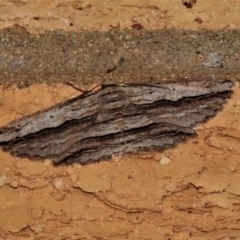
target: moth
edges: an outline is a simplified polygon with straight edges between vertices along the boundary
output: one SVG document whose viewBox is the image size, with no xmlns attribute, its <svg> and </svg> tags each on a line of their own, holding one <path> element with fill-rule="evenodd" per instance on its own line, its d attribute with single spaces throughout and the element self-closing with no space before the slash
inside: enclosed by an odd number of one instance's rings
<svg viewBox="0 0 240 240">
<path fill-rule="evenodd" d="M 226 80 L 219 81 L 197 81 L 141 84 L 104 84 L 98 90 L 86 92 L 76 97 L 39 112 L 18 119 L 0 128 L 0 147 L 14 155 L 34 159 L 43 159 L 50 158 L 56 163 L 66 162 L 64 163 L 78 162 L 82 164 L 99 161 L 103 159 L 109 159 L 115 154 L 140 151 L 163 150 L 168 147 L 174 146 L 178 142 L 196 134 L 194 127 L 198 123 L 202 122 L 215 115 L 219 109 L 220 110 L 232 91 L 233 82 Z"/>
</svg>

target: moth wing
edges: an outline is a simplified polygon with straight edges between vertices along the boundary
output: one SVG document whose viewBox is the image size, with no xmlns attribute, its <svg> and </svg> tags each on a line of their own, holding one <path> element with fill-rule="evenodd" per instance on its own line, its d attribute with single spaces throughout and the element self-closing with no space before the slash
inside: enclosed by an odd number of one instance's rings
<svg viewBox="0 0 240 240">
<path fill-rule="evenodd" d="M 50 158 L 57 162 L 65 158 L 69 153 L 69 149 L 77 142 L 84 138 L 86 130 L 91 126 L 98 111 L 98 102 L 94 95 L 97 93 L 89 93 L 81 95 L 75 98 L 71 99 L 39 112 L 23 117 L 8 124 L 0 128 L 0 143 L 3 147 L 3 149 L 10 152 L 14 155 L 27 157 L 40 158 Z"/>
<path fill-rule="evenodd" d="M 135 86 L 134 84 L 127 84 L 124 89 L 130 102 L 136 106 L 137 112 L 131 117 L 127 117 L 125 121 L 126 132 L 125 133 L 125 138 L 128 143 L 128 148 L 133 150 L 139 148 L 148 149 L 155 148 L 163 148 L 169 145 L 171 145 L 187 137 L 195 134 L 194 126 L 195 127 L 197 123 L 207 120 L 209 117 L 214 116 L 226 101 L 233 85 L 231 81 L 210 82 L 182 82 L 172 83 L 150 84 L 144 84 Z"/>
</svg>

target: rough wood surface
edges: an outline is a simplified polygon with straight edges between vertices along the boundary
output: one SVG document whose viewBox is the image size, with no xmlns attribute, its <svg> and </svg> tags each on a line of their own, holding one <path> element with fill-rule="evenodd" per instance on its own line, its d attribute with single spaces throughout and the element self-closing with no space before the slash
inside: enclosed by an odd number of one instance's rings
<svg viewBox="0 0 240 240">
<path fill-rule="evenodd" d="M 193 127 L 197 124 L 216 114 L 229 96 L 233 83 L 227 80 L 222 81 L 201 81 L 149 84 L 113 84 L 103 85 L 98 91 L 90 91 L 77 97 L 47 109 L 14 121 L 0 128 L 0 143 L 4 150 L 8 151 L 17 156 L 26 156 L 30 158 L 52 158 L 56 164 L 63 161 L 70 162 L 77 161 L 82 164 L 107 158 L 119 153 L 134 152 L 140 150 L 162 149 L 173 145 L 179 141 L 195 134 Z"/>
</svg>

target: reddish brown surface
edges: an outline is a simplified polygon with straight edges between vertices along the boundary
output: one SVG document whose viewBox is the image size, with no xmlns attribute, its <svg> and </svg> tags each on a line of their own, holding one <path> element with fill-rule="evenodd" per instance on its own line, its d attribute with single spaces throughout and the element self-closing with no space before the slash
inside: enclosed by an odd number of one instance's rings
<svg viewBox="0 0 240 240">
<path fill-rule="evenodd" d="M 229 28 L 235 28 L 239 26 L 240 17 L 239 0 L 213 0 L 209 1 L 203 0 L 197 0 L 195 4 L 190 9 L 183 5 L 182 0 L 128 0 L 108 0 L 104 1 L 90 0 L 39 0 L 14 0 L 10 1 L 0 0 L 0 28 L 9 27 L 16 23 L 26 28 L 31 32 L 40 32 L 46 29 L 52 29 L 61 28 L 67 30 L 74 30 L 78 31 L 82 29 L 87 29 L 108 30 L 110 26 L 115 27 L 126 28 L 130 27 L 135 23 L 140 23 L 145 29 L 152 30 L 167 27 L 187 28 L 196 29 L 206 28 L 210 29 Z M 197 18 L 202 19 L 203 23 L 199 24 L 194 20 Z"/>
<path fill-rule="evenodd" d="M 238 85 L 231 99 L 223 110 L 212 120 L 198 128 L 198 136 L 180 145 L 176 148 L 162 153 L 144 153 L 115 157 L 109 162 L 103 162 L 82 167 L 77 164 L 66 166 L 53 166 L 50 160 L 39 162 L 26 159 L 15 158 L 6 153 L 0 152 L 0 194 L 1 199 L 0 234 L 2 238 L 13 239 L 15 235 L 24 239 L 166 239 L 196 239 L 228 239 L 227 236 L 238 236 L 240 196 L 239 198 L 240 164 L 239 160 L 240 128 L 239 120 L 240 112 L 240 91 Z M 1 106 L 1 125 L 13 119 L 38 110 L 73 96 L 78 93 L 70 87 L 60 85 L 52 87 L 36 85 L 23 90 L 11 89 L 2 91 Z M 163 166 L 163 156 L 172 160 Z"/>
<path fill-rule="evenodd" d="M 38 162 L 13 157 L 6 153 L 0 152 L 0 239 L 167 239 L 175 240 L 188 239 L 240 239 L 240 217 L 240 159 L 240 88 L 236 85 L 232 98 L 215 118 L 198 128 L 198 136 L 190 140 L 162 153 L 139 153 L 135 155 L 117 156 L 111 161 L 88 165 L 83 167 L 77 164 L 66 166 L 53 166 L 51 161 Z M 170 26 L 195 29 L 204 28 L 216 29 L 226 27 L 233 28 L 239 26 L 239 0 L 225 1 L 198 1 L 191 9 L 187 9 L 180 0 L 148 1 L 115 1 L 67 1 L 8 1 L 0 0 L 0 27 L 12 26 L 16 22 L 34 32 L 50 29 L 59 28 L 78 30 L 82 28 L 95 29 L 108 29 L 109 25 L 117 26 L 118 21 L 121 28 L 138 23 L 145 28 L 154 29 Z M 2 125 L 25 114 L 31 113 L 76 95 L 80 93 L 69 87 L 61 85 L 54 86 L 35 85 L 22 90 L 14 88 L 0 91 L 0 124 Z M 202 24 L 197 23 L 194 19 L 202 19 Z"/>
</svg>

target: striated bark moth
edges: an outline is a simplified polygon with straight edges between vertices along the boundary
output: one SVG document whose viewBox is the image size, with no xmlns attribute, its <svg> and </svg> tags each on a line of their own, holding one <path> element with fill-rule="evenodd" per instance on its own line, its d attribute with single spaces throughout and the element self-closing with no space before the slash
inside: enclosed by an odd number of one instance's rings
<svg viewBox="0 0 240 240">
<path fill-rule="evenodd" d="M 215 115 L 217 111 L 221 108 L 231 94 L 233 83 L 227 79 L 219 81 L 202 81 L 138 84 L 106 84 L 96 91 L 90 91 L 47 109 L 18 119 L 0 128 L 0 145 L 5 151 L 9 151 L 13 155 L 38 159 L 50 158 L 56 163 L 65 162 L 70 163 L 76 161 L 82 164 L 108 159 L 114 154 L 132 152 L 139 150 L 162 150 L 173 145 L 182 140 L 195 135 L 194 126 L 199 123 Z"/>
</svg>

